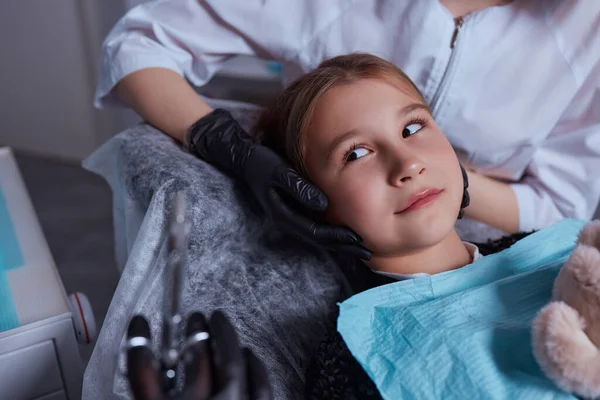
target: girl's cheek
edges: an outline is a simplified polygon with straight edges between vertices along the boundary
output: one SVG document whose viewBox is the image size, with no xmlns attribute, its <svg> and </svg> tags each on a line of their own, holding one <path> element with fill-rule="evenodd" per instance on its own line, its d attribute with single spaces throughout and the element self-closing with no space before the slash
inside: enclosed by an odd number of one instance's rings
<svg viewBox="0 0 600 400">
<path fill-rule="evenodd" d="M 349 226 L 354 222 L 352 216 L 356 214 L 358 206 L 356 203 L 357 198 L 351 194 L 354 192 L 340 185 L 328 193 L 329 206 L 326 213 L 326 216 L 329 222 L 339 225 Z"/>
<path fill-rule="evenodd" d="M 329 204 L 327 209 L 325 212 L 325 218 L 328 223 L 335 225 L 341 225 L 343 222 L 339 214 L 340 214 L 336 203 L 332 198 L 328 196 Z"/>
</svg>

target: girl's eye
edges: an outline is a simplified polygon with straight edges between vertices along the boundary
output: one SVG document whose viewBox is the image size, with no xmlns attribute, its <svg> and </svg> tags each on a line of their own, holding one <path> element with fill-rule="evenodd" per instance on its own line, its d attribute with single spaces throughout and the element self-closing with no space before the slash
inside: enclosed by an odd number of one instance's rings
<svg viewBox="0 0 600 400">
<path fill-rule="evenodd" d="M 363 147 L 356 147 L 347 154 L 345 158 L 346 162 L 349 162 L 354 161 L 368 154 L 370 150 L 368 150 Z"/>
<path fill-rule="evenodd" d="M 405 138 L 409 137 L 420 131 L 424 126 L 425 125 L 419 122 L 415 122 L 408 125 L 403 129 L 402 134 L 403 138 Z"/>
</svg>

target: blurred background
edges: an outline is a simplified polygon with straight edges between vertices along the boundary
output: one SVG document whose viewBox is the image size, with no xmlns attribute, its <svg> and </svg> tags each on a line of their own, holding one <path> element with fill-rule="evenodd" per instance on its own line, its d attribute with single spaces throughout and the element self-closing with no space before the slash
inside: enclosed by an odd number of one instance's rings
<svg viewBox="0 0 600 400">
<path fill-rule="evenodd" d="M 0 143 L 30 154 L 72 161 L 82 160 L 112 135 L 139 121 L 132 112 L 125 110 L 95 110 L 92 103 L 95 87 L 100 47 L 105 36 L 125 11 L 145 1 L 143 0 L 4 0 L 0 4 L 0 93 L 0 117 L 2 124 L 0 131 Z M 248 58 L 233 58 L 201 93 L 214 96 L 263 103 L 280 86 L 277 64 Z"/>
<path fill-rule="evenodd" d="M 139 121 L 138 117 L 129 110 L 95 110 L 93 103 L 100 47 L 105 36 L 123 13 L 145 0 L 1 0 L 0 5 L 0 138 L 0 146 L 9 146 L 13 152 L 67 292 L 83 291 L 90 299 L 99 331 L 119 277 L 114 258 L 111 191 L 103 180 L 81 168 L 81 161 L 114 135 Z M 201 92 L 208 96 L 263 103 L 281 88 L 278 65 L 267 61 L 245 58 L 233 58 Z M 81 348 L 86 361 L 91 353 L 92 345 Z"/>
<path fill-rule="evenodd" d="M 134 5 L 133 0 L 4 0 L 0 5 L 0 48 L 2 72 L 0 76 L 0 117 L 3 122 L 0 133 L 0 142 L 16 149 L 43 156 L 71 160 L 80 160 L 88 155 L 114 132 L 120 122 L 118 113 L 95 112 L 92 101 L 95 85 L 99 49 L 103 38 L 125 9 Z"/>
</svg>

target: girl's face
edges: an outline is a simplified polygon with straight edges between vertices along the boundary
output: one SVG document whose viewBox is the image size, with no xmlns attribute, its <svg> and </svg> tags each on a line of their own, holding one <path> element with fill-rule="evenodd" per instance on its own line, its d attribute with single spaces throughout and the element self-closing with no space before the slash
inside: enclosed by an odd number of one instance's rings
<svg viewBox="0 0 600 400">
<path fill-rule="evenodd" d="M 303 155 L 307 170 L 312 180 L 329 198 L 329 207 L 326 215 L 329 222 L 349 227 L 361 236 L 365 246 L 379 256 L 390 256 L 404 254 L 436 244 L 450 233 L 457 219 L 463 194 L 463 179 L 455 152 L 432 118 L 425 104 L 406 87 L 397 87 L 382 79 L 366 79 L 333 88 L 317 102 L 311 123 L 303 139 Z"/>
</svg>

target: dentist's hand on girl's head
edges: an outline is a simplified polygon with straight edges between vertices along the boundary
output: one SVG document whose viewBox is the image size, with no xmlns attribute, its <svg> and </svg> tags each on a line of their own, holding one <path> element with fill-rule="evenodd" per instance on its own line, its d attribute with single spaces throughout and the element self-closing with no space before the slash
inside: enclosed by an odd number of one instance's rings
<svg viewBox="0 0 600 400">
<path fill-rule="evenodd" d="M 323 247 L 349 254 L 367 260 L 371 258 L 371 252 L 360 245 L 362 239 L 350 229 L 320 223 L 311 219 L 286 202 L 286 195 L 293 201 L 310 210 L 317 212 L 325 212 L 328 202 L 324 193 L 319 189 L 305 180 L 284 160 L 272 150 L 262 145 L 256 145 L 249 154 L 244 173 L 245 179 L 266 212 L 277 222 L 281 224 L 289 230 Z"/>
<path fill-rule="evenodd" d="M 319 223 L 304 215 L 286 203 L 285 196 L 289 197 L 303 207 L 316 212 L 324 212 L 327 207 L 327 199 L 323 192 L 305 180 L 282 158 L 273 151 L 251 138 L 228 111 L 217 109 L 196 122 L 188 131 L 187 140 L 190 152 L 218 167 L 234 174 L 246 182 L 266 213 L 275 221 L 300 236 L 323 247 L 350 254 L 368 261 L 371 257 L 371 252 L 360 245 L 362 239 L 350 229 Z"/>
</svg>

